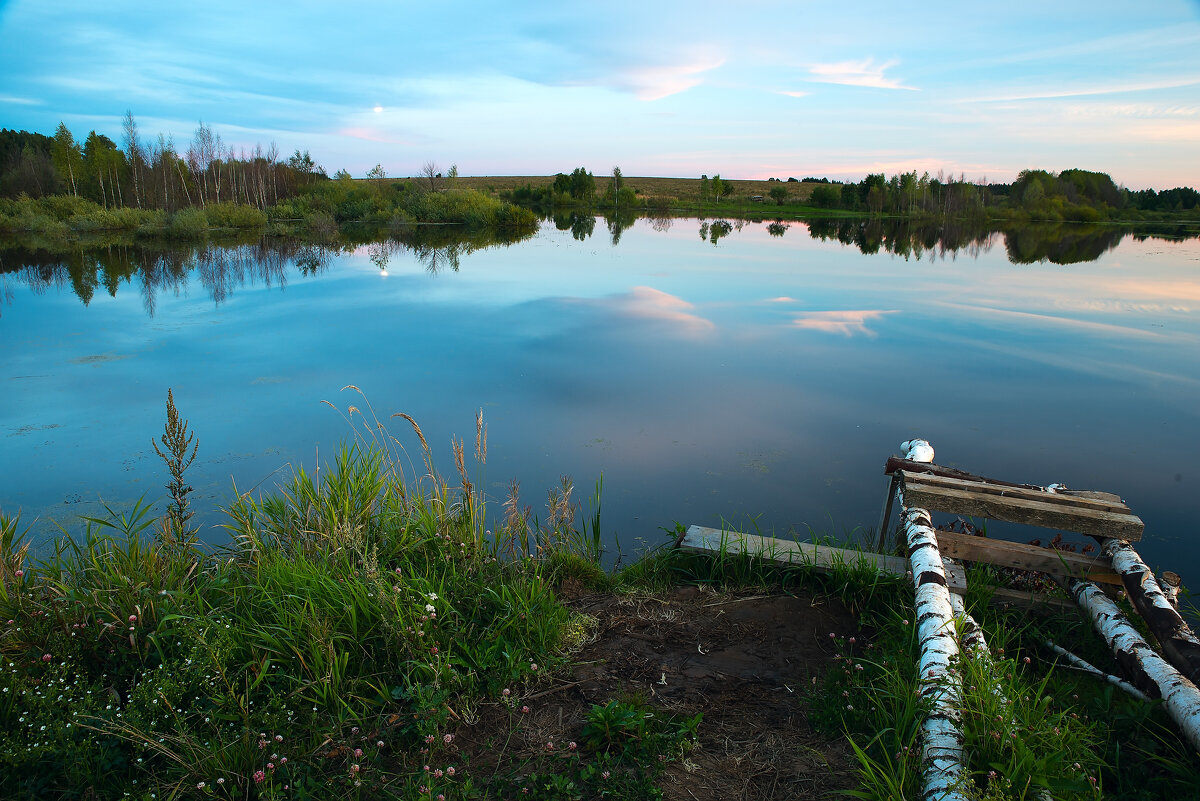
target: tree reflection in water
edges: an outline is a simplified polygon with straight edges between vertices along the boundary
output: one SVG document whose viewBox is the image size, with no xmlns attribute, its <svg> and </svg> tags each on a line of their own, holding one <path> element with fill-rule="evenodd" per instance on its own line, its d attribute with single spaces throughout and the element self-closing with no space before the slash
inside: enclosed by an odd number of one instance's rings
<svg viewBox="0 0 1200 801">
<path fill-rule="evenodd" d="M 329 242 L 312 242 L 273 237 L 219 239 L 186 246 L 148 241 L 130 237 L 96 237 L 78 242 L 47 242 L 32 238 L 16 238 L 0 244 L 0 276 L 4 281 L 4 300 L 11 305 L 13 294 L 9 282 L 24 284 L 39 295 L 51 288 L 62 290 L 69 287 L 87 306 L 99 289 L 114 297 L 123 285 L 138 286 L 146 313 L 153 318 L 162 292 L 179 294 L 193 278 L 218 305 L 229 299 L 237 289 L 245 286 L 286 287 L 290 268 L 309 278 L 325 272 L 333 257 L 366 246 L 370 261 L 383 271 L 397 254 L 410 253 L 432 275 L 447 269 L 458 271 L 460 258 L 479 249 L 512 242 L 524 237 L 499 236 L 485 232 L 465 233 L 457 226 L 404 226 L 385 236 L 379 230 L 346 232 Z"/>
<path fill-rule="evenodd" d="M 5 305 L 13 302 L 12 282 L 26 285 L 36 293 L 68 287 L 87 305 L 98 290 L 115 297 L 122 284 L 138 287 L 147 314 L 153 316 L 162 292 L 181 293 L 193 274 L 205 291 L 218 305 L 231 297 L 238 288 L 250 285 L 286 287 L 290 267 L 307 277 L 324 273 L 333 257 L 366 246 L 368 259 L 384 273 L 392 259 L 405 253 L 416 259 L 429 274 L 459 270 L 461 258 L 483 248 L 509 244 L 528 237 L 465 231 L 454 225 L 397 225 L 383 231 L 378 228 L 343 229 L 335 238 L 320 242 L 258 236 L 212 239 L 201 244 L 182 246 L 122 235 L 90 237 L 79 241 L 50 241 L 37 237 L 19 237 L 0 242 L 0 292 Z M 935 223 L 910 219 L 874 218 L 822 218 L 803 221 L 813 239 L 837 241 L 858 248 L 864 255 L 885 252 L 913 259 L 953 256 L 961 253 L 975 257 L 1002 241 L 1009 261 L 1020 265 L 1045 261 L 1063 265 L 1095 260 L 1118 245 L 1125 236 L 1176 241 L 1200 236 L 1195 227 L 1162 225 L 1147 228 L 1061 223 L 1007 224 L 1001 228 L 962 221 Z M 594 233 L 597 218 L 589 212 L 570 211 L 552 216 L 555 227 L 582 242 Z M 713 244 L 744 229 L 745 221 L 700 220 L 699 237 Z M 613 245 L 617 247 L 623 233 L 637 222 L 632 212 L 624 211 L 603 216 Z M 649 228 L 664 234 L 672 228 L 672 217 L 661 213 L 648 218 Z M 771 237 L 782 237 L 790 225 L 778 219 L 765 228 Z"/>
</svg>

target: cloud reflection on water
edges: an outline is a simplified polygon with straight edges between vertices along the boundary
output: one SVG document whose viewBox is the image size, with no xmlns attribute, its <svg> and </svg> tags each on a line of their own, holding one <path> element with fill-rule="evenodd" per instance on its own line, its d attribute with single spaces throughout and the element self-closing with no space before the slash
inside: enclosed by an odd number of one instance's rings
<svg viewBox="0 0 1200 801">
<path fill-rule="evenodd" d="M 628 292 L 590 300 L 574 299 L 574 302 L 585 303 L 600 307 L 618 316 L 667 323 L 683 334 L 696 335 L 715 330 L 714 322 L 690 312 L 695 306 L 679 297 L 649 286 L 634 286 Z"/>
<path fill-rule="evenodd" d="M 896 310 L 833 310 L 823 311 L 803 312 L 793 319 L 790 326 L 801 329 L 821 331 L 850 337 L 859 334 L 874 338 L 878 334 L 867 327 L 867 322 L 879 319 L 885 315 L 895 313 Z"/>
</svg>

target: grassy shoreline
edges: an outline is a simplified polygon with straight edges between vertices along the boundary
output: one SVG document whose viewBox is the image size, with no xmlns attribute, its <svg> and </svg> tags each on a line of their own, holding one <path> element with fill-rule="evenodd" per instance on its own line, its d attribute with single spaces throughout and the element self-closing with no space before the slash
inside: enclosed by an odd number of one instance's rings
<svg viewBox="0 0 1200 801">
<path fill-rule="evenodd" d="M 183 478 L 194 439 L 177 413 L 170 413 L 162 441 L 173 503 L 160 517 L 143 505 L 82 521 L 83 529 L 35 560 L 21 539 L 19 521 L 0 515 L 0 796 L 15 798 L 324 798 L 477 799 L 686 798 L 675 790 L 693 769 L 692 748 L 717 749 L 701 713 L 654 697 L 657 666 L 642 690 L 594 696 L 543 741 L 533 718 L 553 722 L 542 698 L 588 680 L 565 680 L 605 624 L 571 597 L 659 598 L 685 585 L 734 594 L 694 605 L 693 610 L 781 594 L 844 610 L 852 630 L 809 633 L 824 666 L 797 698 L 808 726 L 833 750 L 847 739 L 857 755 L 859 798 L 915 797 L 919 776 L 913 615 L 910 584 L 850 565 L 830 575 L 736 557 L 657 550 L 615 575 L 600 569 L 600 488 L 583 514 L 568 482 L 555 489 L 540 521 L 513 491 L 494 521 L 481 494 L 487 458 L 486 430 L 479 418 L 474 443 L 454 441 L 455 467 L 449 479 L 439 474 L 418 424 L 403 415 L 415 460 L 364 402 L 345 411 L 357 437 L 314 476 L 301 472 L 274 496 L 238 495 L 227 508 L 230 545 L 214 551 L 197 547 Z M 1096 665 L 1112 662 L 1078 617 L 1004 612 L 987 605 L 987 592 L 1001 577 L 976 570 L 968 598 L 993 647 L 990 663 L 963 662 L 969 771 L 981 798 L 1034 798 L 1043 789 L 1062 799 L 1185 797 L 1200 777 L 1200 763 L 1166 724 L 1163 714 L 1063 669 L 1037 649 L 1041 638 L 1071 644 Z"/>
<path fill-rule="evenodd" d="M 0 234 L 34 234 L 50 240 L 69 241 L 90 235 L 123 232 L 143 238 L 194 243 L 214 232 L 255 231 L 271 236 L 302 237 L 324 241 L 337 238 L 341 226 L 359 222 L 396 228 L 408 225 L 434 223 L 459 225 L 468 231 L 532 233 L 538 225 L 536 214 L 469 188 L 451 188 L 431 192 L 415 182 L 397 181 L 354 182 L 347 179 L 319 184 L 266 208 L 228 202 L 188 206 L 169 213 L 162 210 L 127 207 L 107 208 L 85 198 L 59 195 L 40 198 L 0 199 Z"/>
</svg>

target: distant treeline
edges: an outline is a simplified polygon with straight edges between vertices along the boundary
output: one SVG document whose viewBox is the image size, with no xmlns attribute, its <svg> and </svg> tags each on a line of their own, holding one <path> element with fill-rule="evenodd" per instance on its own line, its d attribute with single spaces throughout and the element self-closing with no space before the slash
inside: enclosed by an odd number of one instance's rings
<svg viewBox="0 0 1200 801">
<path fill-rule="evenodd" d="M 662 192 L 643 194 L 627 185 L 616 167 L 612 179 L 598 188 L 594 175 L 581 166 L 570 173 L 558 173 L 549 183 L 527 184 L 500 193 L 503 198 L 549 215 L 562 208 L 635 209 L 650 211 L 702 211 L 739 206 L 749 214 L 754 205 L 770 201 L 799 215 L 810 209 L 912 218 L 988 220 L 1027 220 L 1093 222 L 1123 220 L 1200 219 L 1200 192 L 1190 188 L 1132 191 L 1117 185 L 1108 174 L 1077 169 L 1053 173 L 1042 170 L 1024 170 L 1013 183 L 970 182 L 963 177 L 909 173 L 895 175 L 871 174 L 858 182 L 841 182 L 822 177 L 768 179 L 765 193 L 760 183 L 740 186 L 718 175 L 703 175 L 687 189 L 675 188 L 680 197 Z M 791 187 L 802 183 L 811 187 L 807 195 Z"/>
<path fill-rule="evenodd" d="M 813 188 L 808 203 L 814 207 L 906 216 L 957 217 L 1011 217 L 1042 220 L 1097 222 L 1112 219 L 1154 218 L 1166 213 L 1183 213 L 1187 216 L 1200 216 L 1200 192 L 1184 187 L 1158 191 L 1148 189 L 1135 192 L 1118 186 L 1107 173 L 1070 169 L 1056 174 L 1042 170 L 1024 170 L 1012 184 L 980 183 L 913 172 L 887 177 L 882 174 L 871 174 L 858 183 L 823 183 Z"/>
<path fill-rule="evenodd" d="M 356 182 L 343 170 L 332 181 L 306 150 L 282 160 L 274 142 L 265 150 L 258 144 L 249 152 L 224 145 L 220 135 L 201 122 L 181 155 L 170 137 L 142 138 L 132 113 L 126 112 L 121 148 L 106 136 L 91 131 L 81 145 L 63 123 L 53 137 L 22 131 L 0 130 L 0 232 L 40 234 L 55 237 L 102 231 L 124 231 L 175 238 L 195 238 L 210 229 L 267 227 L 267 233 L 285 235 L 315 235 L 325 241 L 338 234 L 339 224 L 354 222 L 400 225 L 415 222 L 459 223 L 474 229 L 529 231 L 537 229 L 536 215 L 473 190 L 454 187 L 455 169 L 444 179 L 433 164 L 427 165 L 428 177 L 418 180 L 389 180 L 379 165 L 370 173 L 373 180 Z"/>
</svg>

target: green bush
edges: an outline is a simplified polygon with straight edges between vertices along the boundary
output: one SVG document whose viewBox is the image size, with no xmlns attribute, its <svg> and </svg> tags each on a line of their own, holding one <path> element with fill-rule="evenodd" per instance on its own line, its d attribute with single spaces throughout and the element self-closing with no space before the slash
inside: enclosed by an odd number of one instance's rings
<svg viewBox="0 0 1200 801">
<path fill-rule="evenodd" d="M 186 239 L 198 238 L 204 235 L 208 227 L 208 220 L 205 210 L 199 207 L 189 207 L 179 211 L 171 217 L 168 227 L 169 233 L 173 236 Z"/>
<path fill-rule="evenodd" d="M 204 213 L 210 228 L 251 228 L 264 226 L 267 221 L 267 214 L 253 206 L 225 202 L 207 205 L 204 209 Z"/>
<path fill-rule="evenodd" d="M 54 195 L 44 197 L 38 201 L 38 205 L 49 215 L 60 221 L 69 221 L 72 217 L 83 216 L 89 216 L 101 211 L 102 207 L 98 204 L 85 198 L 68 195 Z"/>
</svg>

